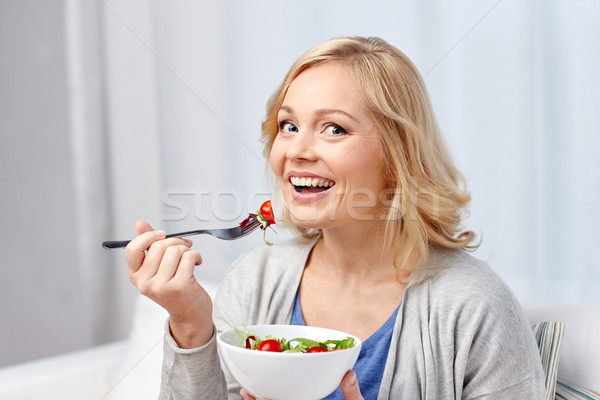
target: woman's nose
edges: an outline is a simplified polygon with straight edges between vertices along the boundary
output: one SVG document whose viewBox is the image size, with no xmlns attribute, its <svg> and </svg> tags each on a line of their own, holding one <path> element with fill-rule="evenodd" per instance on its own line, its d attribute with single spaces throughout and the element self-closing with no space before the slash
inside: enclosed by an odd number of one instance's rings
<svg viewBox="0 0 600 400">
<path fill-rule="evenodd" d="M 300 131 L 295 134 L 288 147 L 286 157 L 291 160 L 315 160 L 317 156 L 316 155 L 315 138 L 312 132 Z"/>
</svg>

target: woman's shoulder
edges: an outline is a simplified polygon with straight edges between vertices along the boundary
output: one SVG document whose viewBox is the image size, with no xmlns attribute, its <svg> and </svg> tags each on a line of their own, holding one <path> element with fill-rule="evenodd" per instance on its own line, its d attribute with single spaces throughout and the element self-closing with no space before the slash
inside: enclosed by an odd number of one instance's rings
<svg viewBox="0 0 600 400">
<path fill-rule="evenodd" d="M 492 269 L 488 263 L 475 257 L 464 250 L 457 250 L 436 248 L 431 251 L 428 261 L 427 268 L 432 272 L 429 277 L 429 283 L 434 286 L 439 290 L 447 291 L 453 293 L 470 297 L 474 295 L 481 294 L 499 293 L 503 295 L 509 294 L 510 290 L 506 284 L 498 274 Z"/>
<path fill-rule="evenodd" d="M 462 250 L 455 250 L 435 248 L 431 251 L 427 265 L 429 271 L 426 279 L 415 287 L 415 292 L 421 292 L 420 298 L 427 297 L 427 302 L 437 308 L 446 310 L 450 309 L 475 311 L 482 316 L 490 313 L 498 316 L 519 315 L 520 306 L 512 291 L 499 275 L 485 262 Z"/>
<path fill-rule="evenodd" d="M 445 250 L 435 249 L 431 254 L 428 264 L 434 272 L 426 279 L 409 289 L 404 295 L 411 312 L 404 314 L 421 328 L 425 322 L 429 330 L 428 336 L 437 338 L 443 344 L 442 348 L 451 349 L 454 365 L 464 368 L 465 378 L 471 379 L 470 391 L 480 386 L 474 383 L 485 376 L 495 376 L 498 390 L 506 390 L 506 383 L 522 381 L 529 377 L 537 384 L 542 373 L 539 363 L 539 355 L 530 325 L 516 297 L 510 288 L 487 263 L 462 250 Z M 498 364 L 489 363 L 490 358 L 499 359 Z M 490 371 L 501 364 L 503 370 Z"/>
<path fill-rule="evenodd" d="M 436 249 L 431 255 L 428 263 L 435 272 L 426 279 L 405 292 L 405 298 L 414 315 L 428 315 L 427 320 L 443 336 L 440 332 L 450 333 L 447 338 L 448 341 L 458 340 L 455 336 L 458 331 L 467 342 L 476 336 L 485 336 L 486 340 L 498 340 L 520 351 L 530 352 L 536 346 L 532 346 L 531 329 L 520 304 L 510 288 L 492 269 L 487 263 L 462 250 L 444 250 Z"/>
</svg>

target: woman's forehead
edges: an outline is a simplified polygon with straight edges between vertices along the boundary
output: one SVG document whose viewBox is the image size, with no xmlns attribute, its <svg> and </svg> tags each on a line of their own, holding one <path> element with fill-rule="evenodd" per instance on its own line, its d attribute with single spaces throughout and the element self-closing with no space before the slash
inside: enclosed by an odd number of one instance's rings
<svg viewBox="0 0 600 400">
<path fill-rule="evenodd" d="M 358 86 L 351 77 L 347 67 L 340 62 L 328 62 L 307 69 L 298 75 L 290 84 L 283 101 L 282 107 L 283 111 L 302 105 L 308 105 L 315 110 L 339 110 L 352 115 L 366 114 L 365 103 Z"/>
</svg>

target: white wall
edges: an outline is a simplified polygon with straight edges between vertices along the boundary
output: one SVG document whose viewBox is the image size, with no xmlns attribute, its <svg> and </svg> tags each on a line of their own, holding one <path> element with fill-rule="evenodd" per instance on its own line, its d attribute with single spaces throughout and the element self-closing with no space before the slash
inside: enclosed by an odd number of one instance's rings
<svg viewBox="0 0 600 400">
<path fill-rule="evenodd" d="M 83 289 L 80 283 L 82 277 L 77 267 L 78 255 L 74 245 L 77 241 L 77 225 L 73 211 L 75 207 L 69 124 L 63 8 L 61 3 L 41 1 L 11 2 L 2 1 L 0 5 L 0 172 L 1 179 L 0 218 L 2 226 L 0 238 L 0 366 L 84 347 L 93 344 L 89 325 L 85 324 L 87 311 L 82 307 Z"/>
</svg>

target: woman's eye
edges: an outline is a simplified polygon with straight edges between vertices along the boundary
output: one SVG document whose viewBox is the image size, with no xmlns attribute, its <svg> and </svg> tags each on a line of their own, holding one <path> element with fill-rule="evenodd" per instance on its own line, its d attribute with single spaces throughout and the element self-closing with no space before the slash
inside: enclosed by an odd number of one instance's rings
<svg viewBox="0 0 600 400">
<path fill-rule="evenodd" d="M 283 132 L 290 133 L 294 133 L 298 132 L 298 128 L 292 123 L 287 121 L 284 121 L 280 123 L 280 130 Z"/>
<path fill-rule="evenodd" d="M 345 129 L 338 125 L 333 123 L 328 123 L 330 124 L 327 124 L 323 132 L 327 132 L 332 135 L 342 135 L 346 133 L 347 133 Z"/>
</svg>

